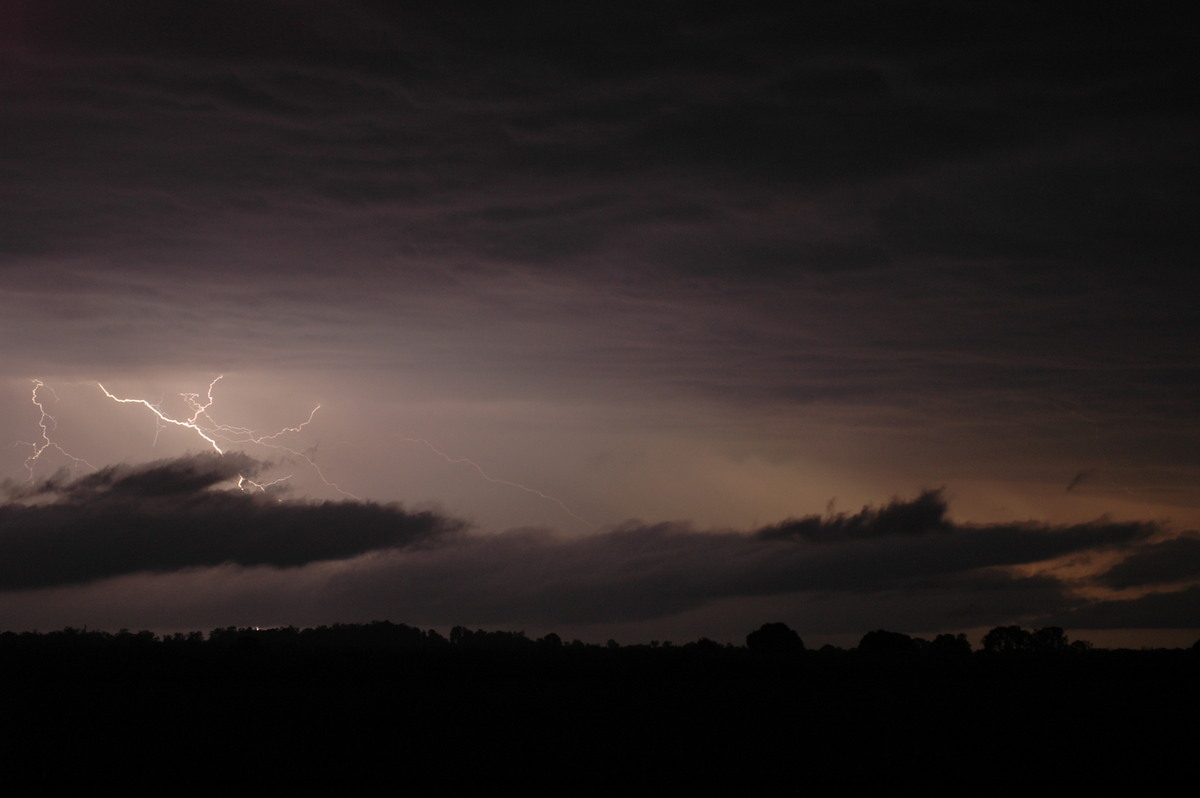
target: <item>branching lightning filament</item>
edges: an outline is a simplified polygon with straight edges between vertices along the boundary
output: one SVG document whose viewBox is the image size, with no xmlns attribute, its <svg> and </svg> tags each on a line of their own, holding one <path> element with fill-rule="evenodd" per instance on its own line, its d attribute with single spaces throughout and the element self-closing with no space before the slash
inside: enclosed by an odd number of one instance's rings
<svg viewBox="0 0 1200 798">
<path fill-rule="evenodd" d="M 41 431 L 41 442 L 21 442 L 17 445 L 25 445 L 31 447 L 32 453 L 24 462 L 24 466 L 29 475 L 29 480 L 32 481 L 34 476 L 34 464 L 47 449 L 53 449 L 74 462 L 75 465 L 83 465 L 95 470 L 94 466 L 86 460 L 71 454 L 51 439 L 51 433 L 57 429 L 57 420 L 46 411 L 38 392 L 44 387 L 53 395 L 58 398 L 53 389 L 46 385 L 39 379 L 32 379 L 33 385 L 31 396 L 31 401 L 40 413 L 38 424 Z"/>
<path fill-rule="evenodd" d="M 155 420 L 154 446 L 163 429 L 175 427 L 193 432 L 215 453 L 223 456 L 231 449 L 252 445 L 279 451 L 303 461 L 326 486 L 346 497 L 357 500 L 361 499 L 328 479 L 314 460 L 315 450 L 302 451 L 285 444 L 286 436 L 302 433 L 313 421 L 322 405 L 316 404 L 301 423 L 267 433 L 240 426 L 222 423 L 213 418 L 214 392 L 223 375 L 209 381 L 205 392 L 183 392 L 178 394 L 186 408 L 183 414 L 173 414 L 165 409 L 162 401 L 117 395 L 100 382 L 95 383 L 107 399 L 120 405 L 137 405 L 150 412 Z M 97 470 L 90 462 L 69 452 L 53 439 L 58 421 L 47 411 L 43 391 L 58 399 L 52 388 L 39 379 L 34 379 L 30 399 L 39 414 L 40 439 L 16 444 L 30 447 L 30 453 L 23 463 L 31 482 L 34 478 L 35 465 L 50 448 L 68 459 L 75 465 Z M 465 457 L 452 457 L 424 438 L 399 437 L 401 441 L 420 444 L 451 465 L 465 465 L 485 481 L 519 490 L 554 504 L 569 517 L 589 527 L 594 526 L 572 510 L 558 498 L 519 482 L 495 477 L 488 473 L 475 461 Z M 292 474 L 260 482 L 248 475 L 238 473 L 235 486 L 242 491 L 265 492 L 293 478 Z"/>
<path fill-rule="evenodd" d="M 192 415 L 181 419 L 170 416 L 160 406 L 145 399 L 119 397 L 110 392 L 104 385 L 97 383 L 102 392 L 112 401 L 124 404 L 138 404 L 150 410 L 155 416 L 160 429 L 165 425 L 172 425 L 192 430 L 218 454 L 224 454 L 227 447 L 252 444 L 284 452 L 305 461 L 326 486 L 349 498 L 360 499 L 356 495 L 345 490 L 327 478 L 309 455 L 277 442 L 282 435 L 299 433 L 312 421 L 321 406 L 316 404 L 305 421 L 296 426 L 284 428 L 269 434 L 258 433 L 248 428 L 218 423 L 211 415 L 214 388 L 224 376 L 220 375 L 210 382 L 202 401 L 200 393 L 180 393 Z M 244 490 L 253 489 L 263 491 L 272 486 L 289 479 L 291 475 L 264 483 L 259 483 L 239 474 L 238 487 Z"/>
<path fill-rule="evenodd" d="M 437 448 L 427 440 L 420 438 L 403 437 L 399 436 L 401 441 L 422 444 L 435 454 L 451 464 L 465 464 L 472 468 L 480 477 L 486 481 L 515 488 L 542 498 L 555 504 L 572 518 L 589 527 L 593 526 L 590 522 L 578 515 L 567 507 L 561 500 L 545 493 L 517 482 L 493 477 L 486 473 L 479 464 L 468 458 L 454 458 Z"/>
</svg>

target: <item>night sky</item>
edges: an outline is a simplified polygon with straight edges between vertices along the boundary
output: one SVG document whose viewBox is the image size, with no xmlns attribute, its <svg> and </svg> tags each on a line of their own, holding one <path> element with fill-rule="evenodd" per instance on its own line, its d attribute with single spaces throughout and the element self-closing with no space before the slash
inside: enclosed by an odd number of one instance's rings
<svg viewBox="0 0 1200 798">
<path fill-rule="evenodd" d="M 268 2 L 16 2 L 0 4 L 0 630 L 143 627 L 158 631 L 391 620 L 425 627 L 478 626 L 623 642 L 708 637 L 736 642 L 766 621 L 785 621 L 811 642 L 851 642 L 875 627 L 915 634 L 1054 625 L 1101 644 L 1190 645 L 1200 634 L 1200 278 L 1195 274 L 1196 32 L 1173 3 L 805 2 L 786 12 L 751 4 Z"/>
</svg>

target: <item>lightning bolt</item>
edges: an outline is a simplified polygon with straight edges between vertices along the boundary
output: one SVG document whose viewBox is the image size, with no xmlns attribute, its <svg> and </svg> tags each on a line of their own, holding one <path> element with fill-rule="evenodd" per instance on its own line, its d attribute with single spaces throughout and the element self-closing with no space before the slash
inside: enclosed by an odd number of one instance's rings
<svg viewBox="0 0 1200 798">
<path fill-rule="evenodd" d="M 299 433 L 312 421 L 321 405 L 316 405 L 305 421 L 295 427 L 286 427 L 270 434 L 257 433 L 249 428 L 218 423 L 209 412 L 214 402 L 213 390 L 224 375 L 219 375 L 209 383 L 206 394 L 184 392 L 180 395 L 192 414 L 186 418 L 176 418 L 167 414 L 160 405 L 141 398 L 124 398 L 115 395 L 98 382 L 99 389 L 112 401 L 124 404 L 138 404 L 150 410 L 157 419 L 156 442 L 160 430 L 168 424 L 192 430 L 219 454 L 225 454 L 224 446 L 236 446 L 252 444 L 284 452 L 305 461 L 326 486 L 349 498 L 361 500 L 359 496 L 345 490 L 327 478 L 311 457 L 276 441 L 283 435 Z M 290 477 L 281 478 L 261 485 L 239 474 L 238 487 L 246 491 L 248 487 L 262 491 Z"/>
<path fill-rule="evenodd" d="M 24 462 L 24 466 L 29 475 L 29 480 L 32 481 L 34 476 L 34 464 L 47 449 L 53 449 L 74 462 L 77 466 L 82 464 L 96 471 L 96 467 L 84 459 L 71 454 L 50 438 L 51 433 L 57 429 L 57 419 L 47 412 L 38 394 L 40 389 L 45 388 L 58 400 L 57 394 L 40 379 L 32 379 L 33 387 L 31 393 L 31 402 L 38 410 L 40 414 L 38 425 L 41 431 L 41 442 L 18 442 L 18 445 L 30 446 L 32 453 Z"/>
<path fill-rule="evenodd" d="M 465 464 L 471 467 L 480 477 L 486 481 L 515 488 L 534 495 L 555 504 L 572 518 L 589 527 L 594 527 L 591 523 L 568 508 L 560 499 L 520 483 L 490 476 L 475 462 L 468 458 L 454 458 L 439 449 L 427 440 L 422 438 L 403 437 L 397 434 L 401 441 L 406 442 L 423 444 L 432 452 L 451 464 Z"/>
<path fill-rule="evenodd" d="M 344 489 L 327 478 L 314 460 L 316 447 L 312 447 L 308 453 L 292 448 L 279 440 L 285 436 L 299 434 L 312 423 L 322 405 L 316 404 L 302 423 L 270 433 L 262 433 L 246 427 L 218 422 L 213 416 L 214 391 L 224 375 L 219 375 L 210 382 L 203 394 L 195 392 L 179 393 L 187 409 L 187 413 L 178 417 L 165 410 L 161 399 L 157 402 L 142 398 L 120 396 L 110 391 L 100 382 L 95 383 L 107 399 L 119 404 L 139 405 L 149 411 L 155 419 L 155 445 L 162 430 L 173 427 L 191 430 L 215 452 L 222 455 L 231 447 L 238 447 L 251 444 L 280 451 L 304 461 L 326 486 L 349 498 L 362 501 L 360 497 Z M 47 449 L 53 448 L 76 464 L 96 469 L 91 463 L 68 452 L 52 439 L 51 434 L 57 427 L 57 421 L 47 410 L 39 393 L 43 388 L 58 398 L 51 387 L 35 378 L 30 400 L 40 413 L 39 424 L 42 439 L 37 442 L 19 442 L 32 450 L 24 465 L 32 481 L 35 463 Z M 517 489 L 554 504 L 571 518 L 588 527 L 593 524 L 570 509 L 562 500 L 519 482 L 493 477 L 476 462 L 468 458 L 451 456 L 423 438 L 402 437 L 397 434 L 401 441 L 422 444 L 434 454 L 453 465 L 466 464 L 484 481 Z M 270 488 L 292 478 L 291 474 L 266 482 L 258 482 L 239 473 L 236 484 L 240 490 L 265 492 Z"/>
<path fill-rule="evenodd" d="M 212 390 L 216 383 L 222 378 L 219 376 L 210 383 L 207 396 L 208 402 L 204 405 L 200 405 L 196 400 L 199 394 L 189 393 L 180 394 L 194 410 L 192 417 L 186 420 L 175 419 L 165 414 L 159 406 L 144 399 L 125 398 L 117 397 L 107 390 L 101 383 L 96 382 L 102 392 L 110 399 L 116 402 L 126 404 L 139 404 L 147 408 L 158 417 L 160 425 L 165 424 L 170 424 L 191 429 L 211 445 L 218 454 L 225 454 L 216 440 L 197 423 L 201 415 L 205 415 L 208 407 L 212 404 Z M 157 442 L 158 430 L 154 438 Z"/>
<path fill-rule="evenodd" d="M 265 483 L 259 483 L 244 476 L 239 474 L 237 485 L 238 488 L 244 491 L 248 491 L 246 486 L 264 493 L 271 487 L 290 479 L 293 475 L 289 475 L 275 479 Z"/>
</svg>

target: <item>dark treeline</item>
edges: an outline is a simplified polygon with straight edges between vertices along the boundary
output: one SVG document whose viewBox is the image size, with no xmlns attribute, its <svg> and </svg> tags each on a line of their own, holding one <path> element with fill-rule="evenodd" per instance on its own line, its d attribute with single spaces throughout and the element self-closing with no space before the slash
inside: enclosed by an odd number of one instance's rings
<svg viewBox="0 0 1200 798">
<path fill-rule="evenodd" d="M 48 785 L 93 780 L 99 773 L 129 773 L 124 793 L 181 785 L 222 794 L 317 786 L 355 793 L 378 791 L 381 785 L 456 794 L 512 788 L 524 793 L 731 790 L 841 794 L 889 789 L 982 794 L 1123 786 L 1164 789 L 1189 769 L 1198 739 L 1194 719 L 1200 704 L 1200 645 L 1174 650 L 1104 650 L 1068 640 L 1060 628 L 996 627 L 976 650 L 962 634 L 926 640 L 883 630 L 868 632 L 854 649 L 808 649 L 794 630 L 774 622 L 749 633 L 743 646 L 702 639 L 684 644 L 597 645 L 514 632 L 454 628 L 449 635 L 384 621 L 310 628 L 228 628 L 174 635 L 70 629 L 45 633 L 0 633 L 0 762 L 10 774 L 31 773 Z"/>
<path fill-rule="evenodd" d="M 49 632 L 0 633 L 0 653 L 9 667 L 23 655 L 62 653 L 81 656 L 108 652 L 129 658 L 138 654 L 178 657 L 189 654 L 231 652 L 238 654 L 281 652 L 297 655 L 307 652 L 419 652 L 478 651 L 519 653 L 530 655 L 588 651 L 670 652 L 676 660 L 682 655 L 713 656 L 717 651 L 740 657 L 746 652 L 757 654 L 797 654 L 838 656 L 850 653 L 860 656 L 910 656 L 931 661 L 959 658 L 967 655 L 1025 654 L 1029 655 L 1103 653 L 1088 641 L 1070 641 L 1060 626 L 1028 630 L 1016 625 L 992 628 L 976 650 L 964 634 L 941 634 L 930 640 L 881 629 L 866 633 L 855 648 L 847 650 L 827 645 L 818 650 L 807 649 L 798 633 L 781 623 L 768 623 L 747 635 L 745 645 L 721 644 L 706 638 L 680 645 L 668 641 L 624 646 L 612 639 L 603 645 L 564 640 L 554 632 L 535 639 L 520 631 L 491 631 L 454 626 L 448 638 L 434 629 L 425 630 L 384 620 L 365 624 L 339 624 L 311 628 L 283 627 L 228 627 L 159 636 L 149 631 L 108 631 L 71 628 Z M 1200 654 L 1200 639 L 1189 650 Z"/>
</svg>

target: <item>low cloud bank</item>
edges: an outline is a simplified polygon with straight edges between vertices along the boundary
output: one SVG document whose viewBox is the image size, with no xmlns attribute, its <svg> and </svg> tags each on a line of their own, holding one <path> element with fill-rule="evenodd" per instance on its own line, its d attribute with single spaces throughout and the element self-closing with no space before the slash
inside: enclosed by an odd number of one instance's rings
<svg viewBox="0 0 1200 798">
<path fill-rule="evenodd" d="M 74 584 L 139 572 L 166 572 L 231 563 L 242 566 L 296 567 L 315 562 L 342 559 L 368 552 L 418 545 L 463 528 L 463 523 L 427 512 L 410 513 L 398 505 L 348 501 L 315 503 L 281 500 L 267 493 L 215 488 L 243 476 L 252 477 L 264 465 L 245 455 L 206 453 L 134 466 L 111 466 L 72 481 L 61 474 L 31 486 L 5 485 L 10 501 L 0 506 L 0 590 L 17 590 Z"/>
<path fill-rule="evenodd" d="M 723 600 L 801 595 L 856 602 L 887 597 L 888 605 L 919 605 L 939 622 L 968 626 L 1069 611 L 1081 604 L 1072 584 L 1048 574 L 1025 575 L 1011 568 L 1065 556 L 1134 551 L 1159 530 L 1154 524 L 1102 522 L 1058 526 L 1035 524 L 967 525 L 950 520 L 942 494 L 931 490 L 910 501 L 896 500 L 881 508 L 866 508 L 858 514 L 797 518 L 750 533 L 699 531 L 684 523 L 641 524 L 634 521 L 591 537 L 573 538 L 545 530 L 514 530 L 498 535 L 469 537 L 418 552 L 399 552 L 331 580 L 330 591 L 350 607 L 372 604 L 419 608 L 440 623 L 471 616 L 481 623 L 588 624 L 639 621 L 696 610 Z"/>
<path fill-rule="evenodd" d="M 944 497 L 936 490 L 855 513 L 796 518 L 749 532 L 698 530 L 683 522 L 648 524 L 632 521 L 583 538 L 543 529 L 516 529 L 491 535 L 467 534 L 467 523 L 445 515 L 359 501 L 310 503 L 227 487 L 265 465 L 244 455 L 208 453 L 136 466 L 114 466 L 74 480 L 62 475 L 34 485 L 5 485 L 8 501 L 0 507 L 0 592 L 76 587 L 119 576 L 126 594 L 137 574 L 151 575 L 159 592 L 172 577 L 193 585 L 179 601 L 220 606 L 230 567 L 271 585 L 271 614 L 286 616 L 288 602 L 339 620 L 390 616 L 424 624 L 498 624 L 539 627 L 634 623 L 704 611 L 727 602 L 771 600 L 781 607 L 824 606 L 831 612 L 826 625 L 837 628 L 839 607 L 860 614 L 877 605 L 881 624 L 892 618 L 907 628 L 963 627 L 1053 619 L 1065 626 L 1178 627 L 1195 623 L 1187 604 L 1196 591 L 1196 532 L 1171 537 L 1156 523 L 1098 521 L 1086 524 L 967 524 L 950 519 Z M 1090 576 L 1060 577 L 1056 571 L 1029 567 L 1060 559 L 1117 563 Z M 1140 592 L 1110 600 L 1085 599 L 1080 587 L 1137 588 Z M 207 583 L 198 575 L 219 565 L 226 576 Z M 87 589 L 100 596 L 102 583 Z"/>
</svg>

